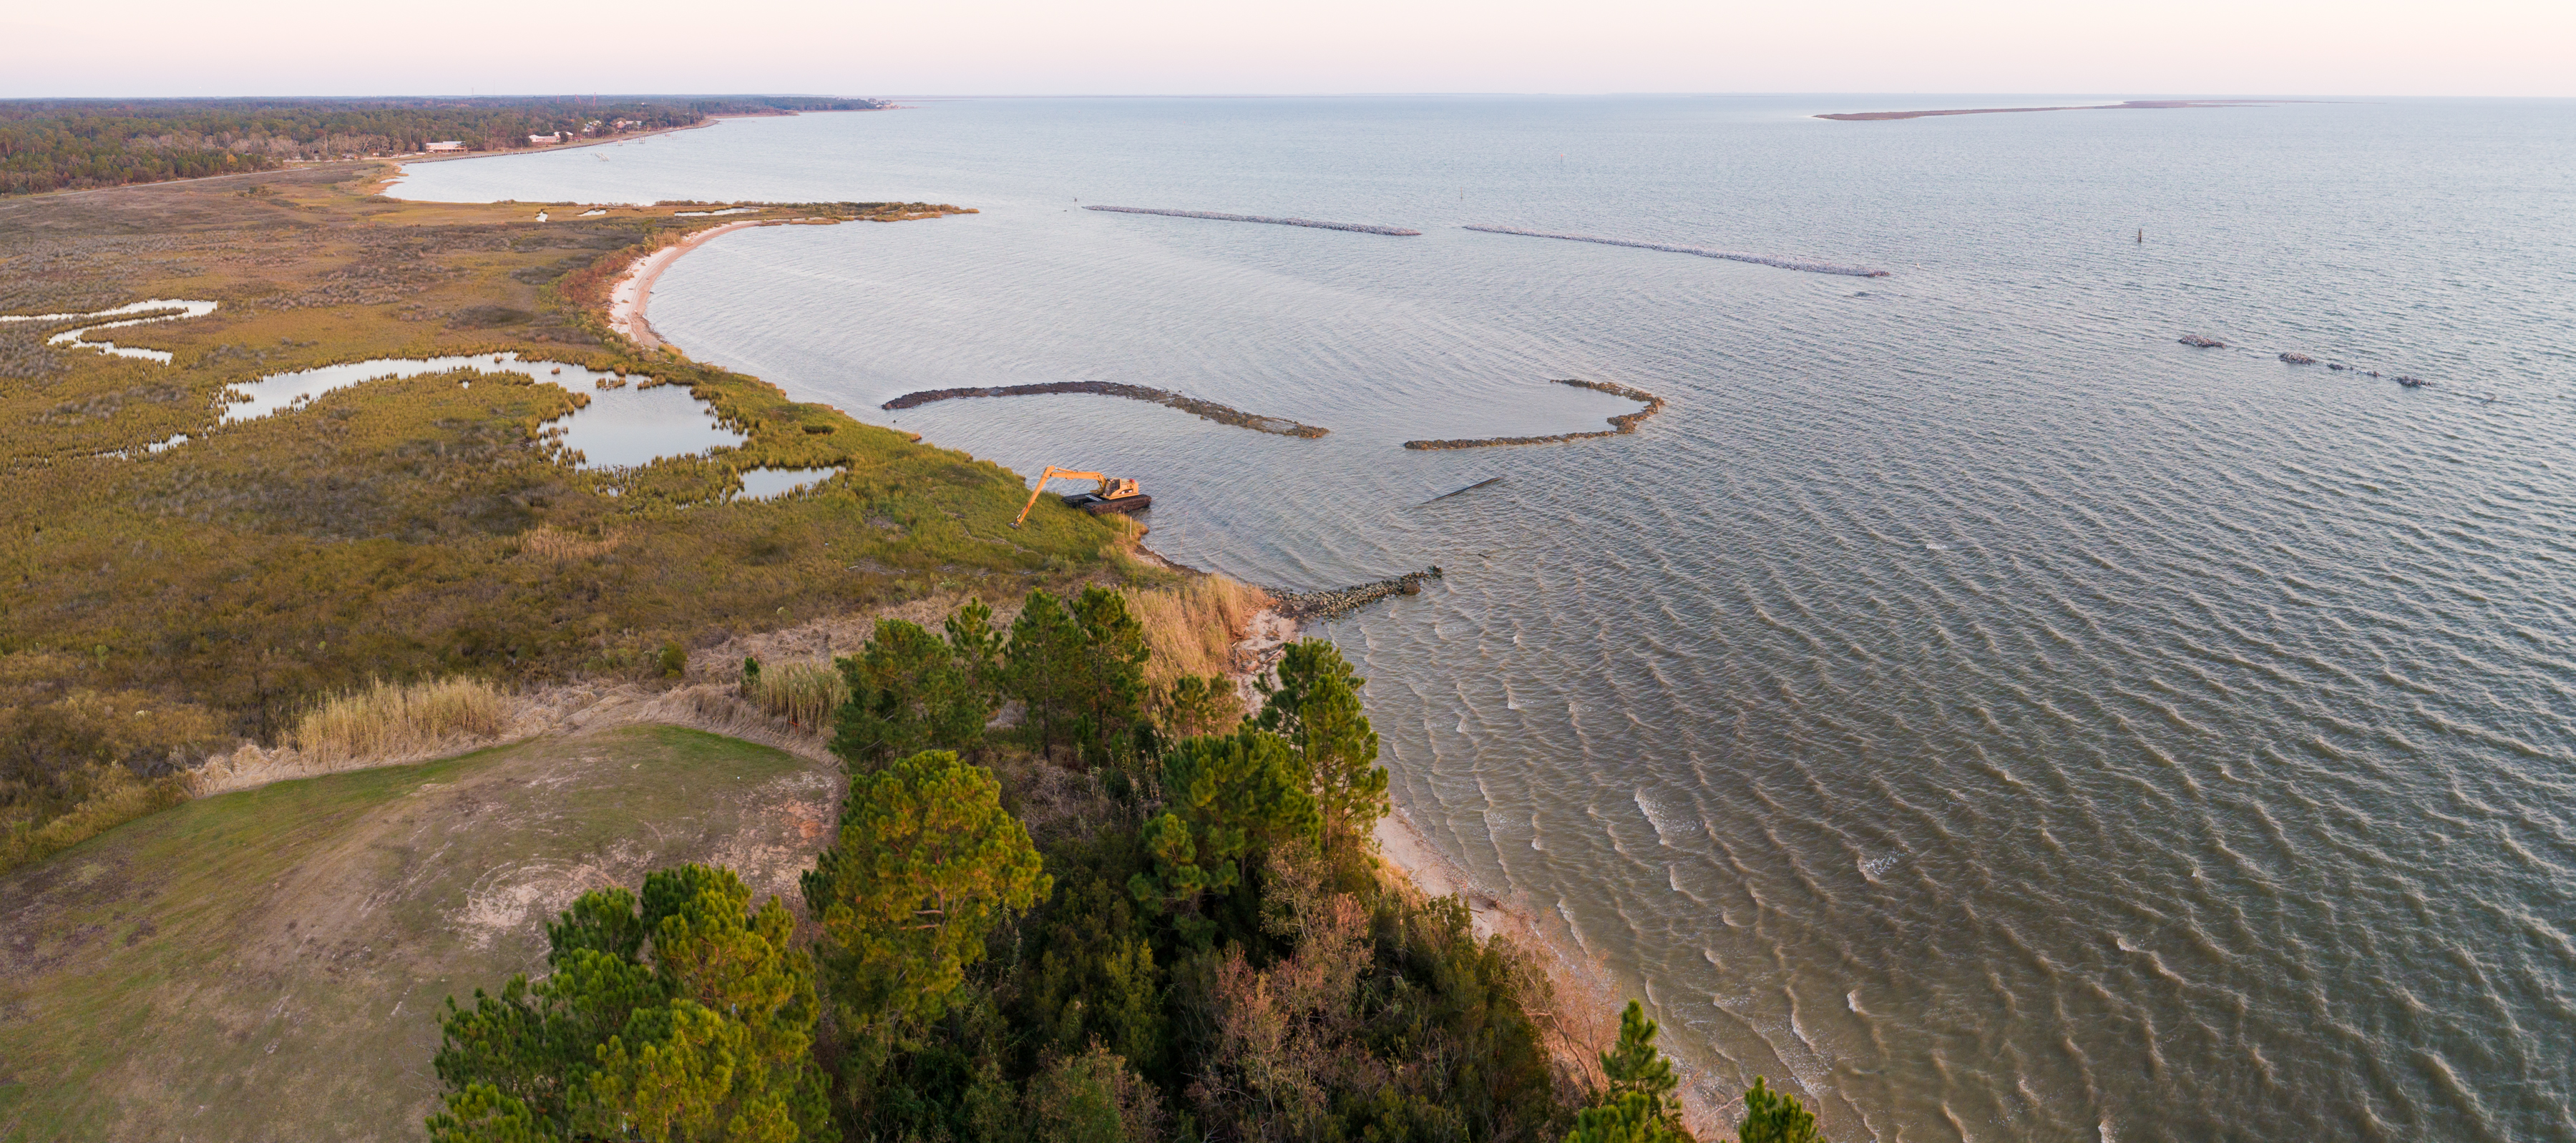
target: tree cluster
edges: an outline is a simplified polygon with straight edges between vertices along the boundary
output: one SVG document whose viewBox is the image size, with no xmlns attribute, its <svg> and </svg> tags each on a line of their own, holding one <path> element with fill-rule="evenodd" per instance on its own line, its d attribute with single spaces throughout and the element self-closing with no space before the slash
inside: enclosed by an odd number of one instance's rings
<svg viewBox="0 0 2576 1143">
<path fill-rule="evenodd" d="M 273 169 L 283 162 L 419 152 L 430 141 L 457 140 L 476 150 L 527 148 L 529 135 L 613 131 L 620 120 L 632 131 L 688 126 L 715 115 L 875 108 L 883 105 L 871 100 L 744 96 L 677 100 L 645 97 L 494 99 L 270 99 L 46 100 L 0 101 L 0 195 L 116 185 Z"/>
<path fill-rule="evenodd" d="M 851 775 L 837 835 L 801 881 L 811 940 L 798 944 L 778 901 L 751 912 L 730 873 L 689 868 L 648 878 L 640 911 L 622 891 L 592 893 L 552 928 L 554 974 L 450 1009 L 438 1070 L 450 1093 L 430 1128 L 438 1143 L 536 1139 L 1041 1141 L 1312 1140 L 1669 1143 L 1689 1139 L 1653 1023 L 1634 1002 L 1591 1090 L 1551 1062 L 1536 1014 L 1551 1004 L 1545 979 L 1515 947 L 1475 936 L 1462 898 L 1426 900 L 1380 872 L 1370 835 L 1387 808 L 1387 779 L 1350 664 L 1322 640 L 1297 644 L 1258 689 L 1261 709 L 1242 719 L 1223 679 L 1147 687 L 1143 633 L 1118 594 L 1093 587 L 1068 600 L 1033 591 L 1005 635 L 981 602 L 951 615 L 941 632 L 890 619 L 838 667 L 848 687 L 833 745 Z M 1015 760 L 1083 781 L 1095 799 L 1079 826 L 1039 840 L 1009 807 L 1015 794 L 985 761 Z M 1811 1143 L 1812 1116 L 1801 1133 L 1746 1126 L 1745 1141 Z M 1801 1110 L 1757 1084 L 1766 1126 Z"/>
</svg>

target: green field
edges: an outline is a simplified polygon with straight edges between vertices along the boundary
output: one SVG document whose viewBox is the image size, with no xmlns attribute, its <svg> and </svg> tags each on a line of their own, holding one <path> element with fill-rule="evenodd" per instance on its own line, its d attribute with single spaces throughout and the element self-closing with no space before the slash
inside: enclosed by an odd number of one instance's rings
<svg viewBox="0 0 2576 1143">
<path fill-rule="evenodd" d="M 645 727 L 524 743 L 426 764 L 359 771 L 198 800 L 129 823 L 0 881 L 0 1140 L 416 1139 L 439 1091 L 429 1066 L 444 1000 L 544 966 L 544 923 L 585 889 L 638 883 L 647 870 L 695 860 L 734 867 L 759 892 L 797 900 L 793 880 L 824 844 L 837 812 L 838 768 L 740 741 L 677 728 Z"/>
</svg>

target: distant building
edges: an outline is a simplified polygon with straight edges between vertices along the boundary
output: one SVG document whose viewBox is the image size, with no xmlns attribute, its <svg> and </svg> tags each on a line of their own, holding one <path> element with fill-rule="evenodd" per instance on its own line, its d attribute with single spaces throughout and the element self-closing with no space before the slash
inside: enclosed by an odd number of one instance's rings
<svg viewBox="0 0 2576 1143">
<path fill-rule="evenodd" d="M 563 135 L 559 132 L 545 135 L 531 135 L 527 137 L 531 144 L 551 144 L 563 142 Z"/>
<path fill-rule="evenodd" d="M 466 144 L 462 141 L 433 141 L 425 144 L 425 151 L 433 152 L 450 151 L 466 151 Z"/>
</svg>

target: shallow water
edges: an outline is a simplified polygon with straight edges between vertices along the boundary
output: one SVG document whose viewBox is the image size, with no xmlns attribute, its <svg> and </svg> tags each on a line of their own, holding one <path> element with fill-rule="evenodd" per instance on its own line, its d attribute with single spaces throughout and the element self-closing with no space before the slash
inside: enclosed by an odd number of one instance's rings
<svg viewBox="0 0 2576 1143">
<path fill-rule="evenodd" d="M 743 470 L 739 475 L 742 487 L 738 496 L 749 499 L 773 498 L 809 488 L 838 473 L 838 468 L 780 469 L 773 468 Z"/>
<path fill-rule="evenodd" d="M 412 359 L 378 359 L 278 374 L 231 387 L 248 400 L 227 405 L 222 420 L 226 424 L 298 409 L 322 394 L 371 381 L 469 370 L 492 374 L 518 374 L 589 396 L 588 405 L 548 425 L 561 429 L 562 446 L 581 454 L 577 468 L 629 467 L 663 458 L 696 455 L 715 448 L 739 447 L 747 438 L 721 425 L 711 405 L 698 399 L 684 386 L 645 386 L 650 379 L 636 374 L 625 380 L 575 364 L 546 361 L 521 361 L 516 353 Z"/>
<path fill-rule="evenodd" d="M 1143 478 L 1158 551 L 1259 582 L 1311 588 L 1442 563 L 1447 579 L 1328 628 L 1362 666 L 1404 812 L 1485 885 L 1521 897 L 1653 1003 L 1675 1047 L 1724 1088 L 1761 1073 L 1814 1097 L 1836 1139 L 2576 1138 L 2576 705 L 2568 320 L 2576 306 L 2576 104 L 2412 102 L 1826 123 L 1807 114 L 1904 108 L 1902 99 L 1813 98 L 937 102 L 903 112 L 736 121 L 634 147 L 425 165 L 399 194 L 532 201 L 930 199 L 985 211 L 929 223 L 755 229 L 713 241 L 662 276 L 652 321 L 688 351 L 1031 473 L 1052 462 Z M 1076 379 L 1138 382 L 1334 429 L 1321 441 L 1270 437 L 1146 404 L 1083 396 L 951 402 L 885 415 L 874 404 L 913 389 Z M 1616 380 L 1672 401 L 1635 436 L 1509 450 L 1407 453 L 1398 441 L 1588 430 L 1635 405 L 1547 378 Z M 1463 232 L 1477 222 L 1891 269 L 1865 282 L 1669 253 Z M 1083 211 L 1095 202 L 1407 225 L 1419 239 Z M 2287 349 L 2435 382 L 2423 391 L 2274 359 Z M 2194 330 L 2244 348 L 2178 346 Z"/>
</svg>

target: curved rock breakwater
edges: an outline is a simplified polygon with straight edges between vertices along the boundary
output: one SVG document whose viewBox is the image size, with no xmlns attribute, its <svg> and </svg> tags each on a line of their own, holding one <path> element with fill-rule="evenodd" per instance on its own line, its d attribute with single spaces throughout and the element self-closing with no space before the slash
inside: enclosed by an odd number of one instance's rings
<svg viewBox="0 0 2576 1143">
<path fill-rule="evenodd" d="M 899 396 L 880 405 L 886 411 L 906 409 L 938 401 L 962 398 L 1079 394 L 1105 395 L 1161 404 L 1217 422 L 1284 436 L 1313 439 L 1327 435 L 1330 430 L 1281 418 L 1255 414 L 1167 390 L 1123 383 L 1083 381 L 920 391 Z"/>
<path fill-rule="evenodd" d="M 1645 403 L 1646 407 L 1638 412 L 1607 418 L 1613 428 L 1609 430 L 1566 433 L 1541 436 L 1405 441 L 1402 447 L 1417 450 L 1450 450 L 1500 446 L 1542 444 L 1632 434 L 1644 420 L 1662 411 L 1666 403 L 1663 398 L 1642 390 L 1612 382 L 1571 379 L 1552 379 L 1554 383 L 1590 389 Z"/>
<path fill-rule="evenodd" d="M 1417 230 L 1368 224 L 1344 223 L 1287 217 L 1257 216 L 1184 210 L 1093 205 L 1085 210 L 1295 226 L 1395 236 L 1418 236 L 1422 233 Z"/>
<path fill-rule="evenodd" d="M 1274 602 L 1273 611 L 1292 620 L 1330 619 L 1390 595 L 1418 595 L 1426 581 L 1443 578 L 1443 570 L 1435 564 L 1423 570 L 1371 583 L 1342 588 L 1308 592 L 1267 588 Z"/>
<path fill-rule="evenodd" d="M 1705 257 L 1744 262 L 1798 271 L 1873 278 L 1890 276 L 1887 270 L 1801 260 L 1683 245 L 1540 231 L 1513 227 L 1489 225 L 1467 225 L 1462 228 L 1473 231 L 1583 242 L 1688 254 Z"/>
</svg>

